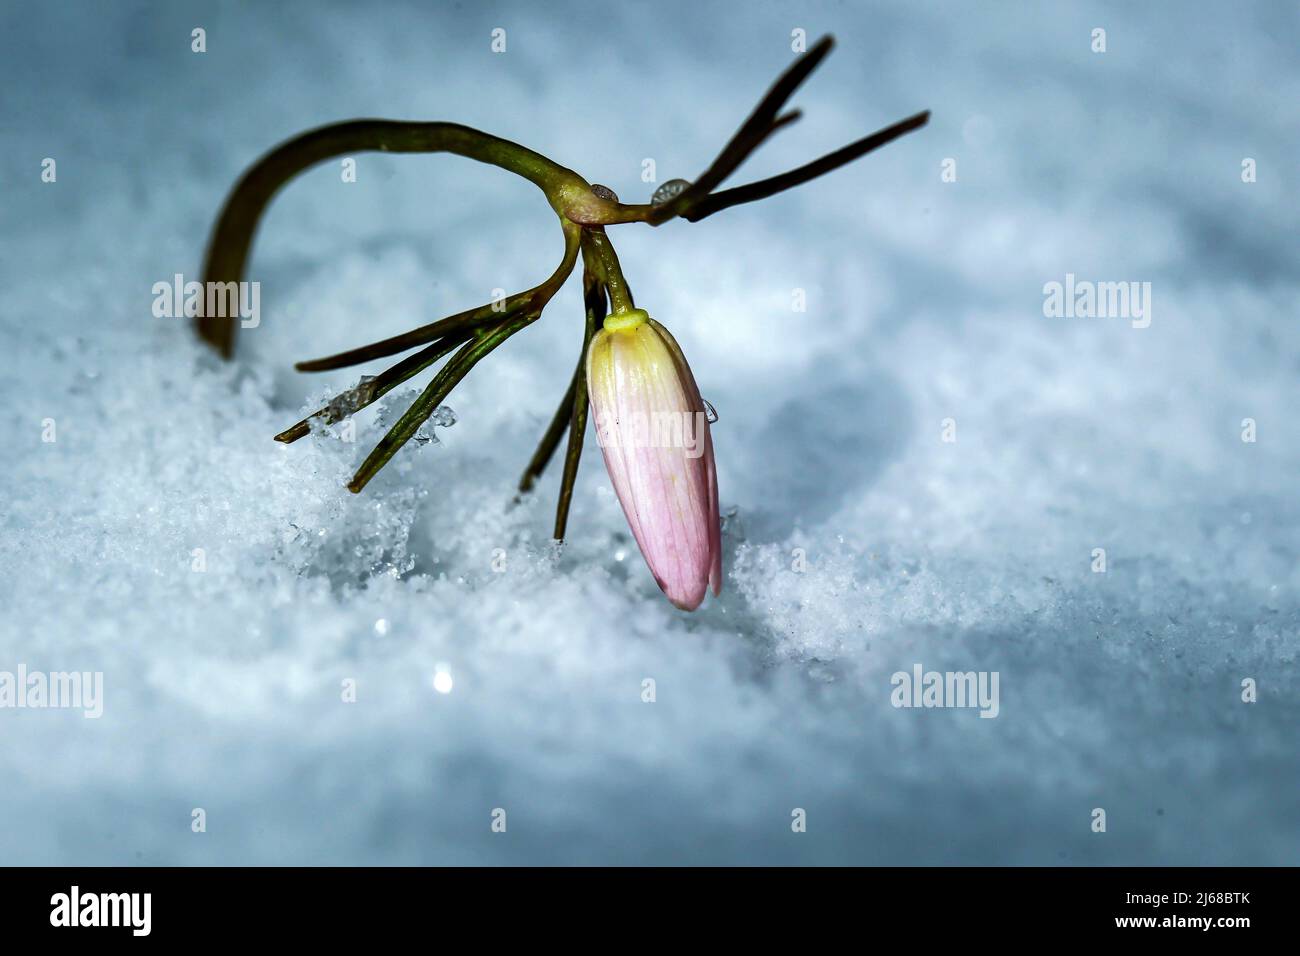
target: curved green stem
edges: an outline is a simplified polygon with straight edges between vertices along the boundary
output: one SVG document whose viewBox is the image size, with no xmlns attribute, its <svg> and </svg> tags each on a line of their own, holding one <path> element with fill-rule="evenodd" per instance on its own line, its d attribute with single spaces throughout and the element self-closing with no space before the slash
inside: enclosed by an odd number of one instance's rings
<svg viewBox="0 0 1300 956">
<path fill-rule="evenodd" d="M 603 228 L 598 226 L 585 228 L 585 235 L 591 250 L 591 268 L 608 292 L 614 314 L 621 314 L 635 309 L 632 295 L 623 276 L 617 255 Z"/>
<path fill-rule="evenodd" d="M 590 188 L 578 174 L 521 145 L 458 124 L 441 122 L 409 122 L 375 119 L 363 119 L 329 125 L 304 133 L 270 150 L 245 173 L 226 200 L 211 237 L 203 270 L 205 283 L 242 280 L 256 229 L 266 206 L 282 186 L 298 174 L 322 161 L 357 152 L 370 151 L 420 153 L 449 152 L 506 169 L 538 185 L 562 217 L 565 206 Z M 231 317 L 203 317 L 198 320 L 198 334 L 228 358 L 232 355 L 238 323 Z"/>
</svg>

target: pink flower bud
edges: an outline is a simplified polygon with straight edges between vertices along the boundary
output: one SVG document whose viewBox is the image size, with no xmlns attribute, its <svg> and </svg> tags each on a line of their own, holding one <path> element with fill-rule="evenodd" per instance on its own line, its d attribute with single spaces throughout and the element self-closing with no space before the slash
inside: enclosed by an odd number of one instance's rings
<svg viewBox="0 0 1300 956">
<path fill-rule="evenodd" d="M 684 610 L 696 610 L 710 585 L 716 596 L 721 590 L 721 536 L 715 461 L 706 408 L 687 362 L 672 335 L 643 310 L 636 309 L 610 315 L 593 338 L 587 355 L 586 370 L 592 415 L 610 478 L 641 552 L 661 589 L 673 604 Z"/>
</svg>

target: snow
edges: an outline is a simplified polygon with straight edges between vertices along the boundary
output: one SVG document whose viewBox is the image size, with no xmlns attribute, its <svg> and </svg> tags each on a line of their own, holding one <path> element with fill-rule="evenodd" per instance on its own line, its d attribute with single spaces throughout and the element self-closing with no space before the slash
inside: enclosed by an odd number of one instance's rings
<svg viewBox="0 0 1300 956">
<path fill-rule="evenodd" d="M 955 3 L 711 9 L 401 5 L 390 14 L 322 4 L 59 6 L 11 3 L 1 12 L 0 332 L 6 488 L 0 503 L 0 670 L 103 671 L 103 717 L 56 709 L 0 708 L 0 861 L 7 863 L 1293 863 L 1300 846 L 1296 748 L 1300 549 L 1300 337 L 1293 232 L 1300 131 L 1299 15 L 1287 4 L 1169 10 L 1116 4 L 989 8 Z M 564 548 L 549 541 L 559 467 L 516 507 L 512 490 L 576 363 L 582 319 L 578 282 L 449 396 L 457 423 L 402 453 L 357 497 L 343 484 L 413 391 L 405 386 L 359 417 L 354 444 L 326 432 L 283 447 L 272 436 L 381 365 L 303 376 L 291 364 L 372 341 L 539 281 L 559 262 L 560 235 L 534 187 L 455 157 L 359 155 L 356 184 L 327 164 L 292 184 L 266 216 L 249 275 L 262 283 L 261 325 L 242 332 L 237 363 L 214 362 L 183 321 L 151 315 L 152 283 L 197 275 L 211 218 L 240 170 L 268 146 L 312 125 L 357 116 L 458 120 L 528 144 L 637 202 L 669 178 L 698 174 L 789 57 L 793 28 L 835 32 L 840 47 L 794 99 L 806 118 L 774 138 L 735 181 L 773 174 L 928 106 L 932 125 L 829 178 L 695 224 L 610 229 L 638 302 L 674 332 L 713 406 L 726 533 L 724 595 L 687 615 L 663 601 L 632 543 L 593 444 L 584 462 Z M 1070 274 L 1092 281 L 1151 281 L 1153 322 L 1043 316 L 1043 285 Z M 1000 713 L 891 707 L 891 673 L 928 669 L 1000 673 Z M 190 52 L 192 27 L 206 28 L 208 53 Z M 1107 29 L 1107 53 L 1090 52 L 1092 28 Z M 40 181 L 42 158 L 57 159 L 57 182 Z M 508 30 L 505 54 L 489 50 L 495 26 Z M 1258 182 L 1242 183 L 1242 158 L 1257 160 Z M 657 184 L 640 181 L 645 157 L 656 159 Z"/>
</svg>

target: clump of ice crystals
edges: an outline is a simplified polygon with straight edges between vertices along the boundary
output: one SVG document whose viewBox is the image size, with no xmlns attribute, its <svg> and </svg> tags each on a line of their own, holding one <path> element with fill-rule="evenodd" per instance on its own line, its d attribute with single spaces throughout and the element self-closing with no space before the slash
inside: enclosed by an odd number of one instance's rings
<svg viewBox="0 0 1300 956">
<path fill-rule="evenodd" d="M 327 418 L 334 421 L 340 420 L 354 413 L 368 403 L 372 389 L 367 387 L 377 378 L 372 375 L 362 375 L 355 386 L 332 399 L 327 406 Z"/>
<path fill-rule="evenodd" d="M 420 446 L 440 443 L 434 429 L 438 427 L 449 427 L 455 424 L 456 420 L 455 413 L 449 406 L 438 406 L 424 423 L 423 422 L 413 437 L 413 441 Z"/>
</svg>

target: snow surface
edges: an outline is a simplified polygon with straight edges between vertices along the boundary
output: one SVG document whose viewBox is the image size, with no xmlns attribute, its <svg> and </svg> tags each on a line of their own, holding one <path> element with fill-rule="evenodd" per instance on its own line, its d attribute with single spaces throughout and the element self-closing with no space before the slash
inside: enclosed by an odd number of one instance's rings
<svg viewBox="0 0 1300 956">
<path fill-rule="evenodd" d="M 7 863 L 1295 863 L 1300 846 L 1298 723 L 1300 361 L 1295 232 L 1300 124 L 1299 18 L 1294 4 L 954 4 L 898 4 L 577 6 L 246 4 L 6 4 L 0 16 L 0 332 L 6 486 L 0 540 L 0 669 L 103 671 L 104 717 L 64 710 L 0 709 L 0 861 Z M 827 179 L 699 223 L 611 229 L 639 302 L 675 332 L 712 404 L 726 529 L 724 595 L 687 615 L 665 602 L 640 561 L 596 453 L 585 458 L 565 549 L 548 542 L 558 471 L 514 509 L 511 489 L 567 383 L 581 327 L 577 282 L 448 399 L 460 421 L 423 448 L 410 447 L 358 498 L 342 485 L 382 430 L 366 412 L 355 445 L 321 434 L 285 448 L 270 439 L 319 400 L 383 365 L 311 377 L 291 363 L 375 340 L 539 280 L 559 261 L 559 230 L 534 187 L 456 157 L 359 155 L 356 184 L 327 164 L 292 184 L 266 217 L 249 276 L 262 282 L 262 326 L 243 333 L 236 364 L 213 362 L 183 321 L 151 316 L 153 282 L 197 274 L 211 219 L 240 169 L 290 133 L 351 116 L 459 120 L 525 143 L 640 202 L 642 159 L 655 158 L 659 181 L 700 172 L 790 56 L 791 29 L 835 33 L 840 47 L 795 99 L 806 118 L 774 138 L 735 181 L 772 174 L 928 106 L 931 126 Z M 916 665 L 1000 673 L 1001 713 L 891 707 L 890 674 Z M 1152 282 L 1152 323 L 1043 317 L 1044 282 L 1080 279 Z M 207 29 L 207 54 L 190 52 L 192 27 Z M 1107 29 L 1107 53 L 1090 52 L 1092 28 Z M 40 182 L 42 158 L 57 159 L 57 183 Z M 495 26 L 507 28 L 507 53 L 488 49 Z M 957 158 L 958 182 L 940 182 L 944 158 Z M 1241 182 L 1242 158 L 1257 160 L 1258 182 Z M 1258 703 L 1242 702 L 1242 679 L 1257 681 Z"/>
</svg>

